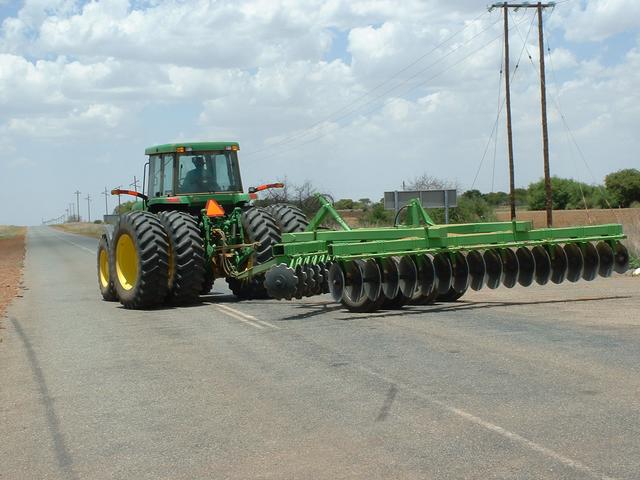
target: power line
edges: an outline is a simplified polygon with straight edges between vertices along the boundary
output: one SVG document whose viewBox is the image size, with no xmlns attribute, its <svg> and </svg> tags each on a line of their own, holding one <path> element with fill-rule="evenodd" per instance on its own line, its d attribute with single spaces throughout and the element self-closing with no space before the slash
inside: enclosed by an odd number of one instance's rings
<svg viewBox="0 0 640 480">
<path fill-rule="evenodd" d="M 443 46 L 451 40 L 471 27 L 474 23 L 489 12 L 485 11 L 476 17 L 463 28 L 457 31 L 435 46 L 430 50 L 416 59 L 376 86 L 345 105 L 319 120 L 314 123 L 300 132 L 290 135 L 279 141 L 273 143 L 266 147 L 244 154 L 245 157 L 253 155 L 275 147 L 289 143 L 295 139 L 303 137 L 314 130 L 319 126 L 328 121 L 333 119 L 334 116 L 346 110 L 353 105 L 355 105 L 370 95 L 374 92 L 398 77 L 403 73 Z"/>
</svg>

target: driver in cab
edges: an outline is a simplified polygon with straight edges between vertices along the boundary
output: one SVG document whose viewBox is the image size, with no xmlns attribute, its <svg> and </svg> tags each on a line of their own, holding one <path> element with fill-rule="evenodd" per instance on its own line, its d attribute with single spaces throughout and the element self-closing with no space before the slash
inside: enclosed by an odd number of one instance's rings
<svg viewBox="0 0 640 480">
<path fill-rule="evenodd" d="M 192 160 L 194 168 L 187 172 L 182 184 L 182 192 L 201 192 L 216 191 L 215 181 L 209 169 L 205 170 L 204 166 L 205 162 L 203 156 L 195 156 Z"/>
</svg>

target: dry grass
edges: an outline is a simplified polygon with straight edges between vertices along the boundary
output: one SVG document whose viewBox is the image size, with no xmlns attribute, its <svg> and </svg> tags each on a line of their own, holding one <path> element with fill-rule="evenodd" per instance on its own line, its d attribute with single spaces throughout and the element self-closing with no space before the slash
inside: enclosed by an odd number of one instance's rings
<svg viewBox="0 0 640 480">
<path fill-rule="evenodd" d="M 24 235 L 26 232 L 26 227 L 19 226 L 15 226 L 9 225 L 11 226 L 0 225 L 0 239 L 11 238 L 21 235 Z"/>
<path fill-rule="evenodd" d="M 82 222 L 78 223 L 68 223 L 55 225 L 53 227 L 68 233 L 72 233 L 94 238 L 99 238 L 105 231 L 105 225 L 101 224 L 85 223 Z"/>
</svg>

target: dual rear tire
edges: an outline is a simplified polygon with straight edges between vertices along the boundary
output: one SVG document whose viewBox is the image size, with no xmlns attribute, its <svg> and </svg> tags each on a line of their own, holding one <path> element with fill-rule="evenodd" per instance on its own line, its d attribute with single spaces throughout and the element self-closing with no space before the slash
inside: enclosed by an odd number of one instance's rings
<svg viewBox="0 0 640 480">
<path fill-rule="evenodd" d="M 150 308 L 166 303 L 173 305 L 182 305 L 196 302 L 205 284 L 204 253 L 204 245 L 197 222 L 191 215 L 181 212 L 163 212 L 157 215 L 147 212 L 137 211 L 121 216 L 110 242 L 106 235 L 100 240 L 98 251 L 98 282 L 103 299 L 109 301 L 118 299 L 125 308 L 136 309 Z"/>
</svg>

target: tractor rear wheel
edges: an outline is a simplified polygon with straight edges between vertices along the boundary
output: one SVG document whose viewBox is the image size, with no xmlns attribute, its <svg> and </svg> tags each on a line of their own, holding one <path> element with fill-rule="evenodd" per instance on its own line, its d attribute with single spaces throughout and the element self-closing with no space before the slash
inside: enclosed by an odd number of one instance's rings
<svg viewBox="0 0 640 480">
<path fill-rule="evenodd" d="M 166 231 L 156 216 L 147 212 L 137 211 L 123 215 L 115 229 L 113 237 L 113 278 L 115 289 L 120 301 L 125 308 L 134 309 L 142 309 L 160 305 L 166 297 L 168 289 L 168 273 L 169 243 Z"/>
<path fill-rule="evenodd" d="M 309 222 L 305 214 L 298 208 L 292 205 L 286 204 L 273 204 L 265 209 L 272 215 L 276 222 L 282 233 L 288 233 L 303 232 L 307 229 Z"/>
<path fill-rule="evenodd" d="M 118 300 L 114 285 L 112 271 L 112 251 L 111 251 L 107 235 L 103 234 L 99 241 L 97 255 L 97 264 L 98 282 L 101 294 L 105 301 L 116 301 Z"/>
<path fill-rule="evenodd" d="M 159 213 L 158 217 L 168 234 L 169 246 L 168 291 L 166 299 L 167 303 L 175 305 L 191 304 L 197 301 L 202 289 L 205 274 L 204 255 L 204 244 L 198 224 L 195 218 L 188 213 L 176 211 L 167 211 Z"/>
<path fill-rule="evenodd" d="M 252 207 L 242 212 L 242 222 L 245 234 L 249 242 L 258 243 L 257 247 L 252 257 L 252 265 L 258 265 L 269 261 L 273 256 L 271 247 L 281 242 L 281 234 L 274 218 L 266 210 L 256 207 Z M 234 278 L 227 278 L 227 282 L 234 295 L 242 299 L 262 299 L 269 298 L 266 289 L 263 284 L 264 280 L 264 274 L 260 274 L 248 279 L 239 280 Z"/>
</svg>

